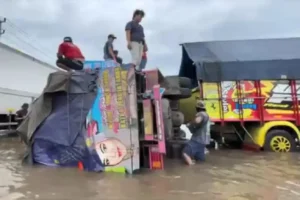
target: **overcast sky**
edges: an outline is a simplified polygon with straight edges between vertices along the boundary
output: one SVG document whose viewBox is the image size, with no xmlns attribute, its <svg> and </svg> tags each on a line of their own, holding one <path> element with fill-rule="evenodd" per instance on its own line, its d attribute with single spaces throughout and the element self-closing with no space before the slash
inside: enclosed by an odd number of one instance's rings
<svg viewBox="0 0 300 200">
<path fill-rule="evenodd" d="M 164 74 L 177 74 L 181 58 L 181 52 L 180 43 L 197 41 L 277 37 L 294 37 L 300 35 L 300 0 L 187 0 L 183 1 L 177 0 L 0 0 L 0 15 L 8 18 L 14 24 L 8 23 L 3 27 L 8 30 L 1 40 L 42 59 L 54 60 L 58 45 L 64 36 L 72 36 L 75 43 L 79 45 L 87 60 L 101 60 L 103 56 L 103 46 L 108 34 L 113 33 L 119 38 L 115 41 L 115 48 L 118 50 L 126 63 L 131 59 L 126 47 L 124 26 L 131 19 L 133 11 L 138 8 L 147 12 L 142 24 L 144 28 L 149 48 L 148 59 L 148 68 L 160 68 Z M 36 41 L 31 47 L 25 42 Z"/>
</svg>

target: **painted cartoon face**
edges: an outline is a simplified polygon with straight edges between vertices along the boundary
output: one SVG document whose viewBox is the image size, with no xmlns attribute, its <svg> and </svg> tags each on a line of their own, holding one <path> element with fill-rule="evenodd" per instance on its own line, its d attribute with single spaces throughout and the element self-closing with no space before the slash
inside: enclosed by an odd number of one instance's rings
<svg viewBox="0 0 300 200">
<path fill-rule="evenodd" d="M 114 166 L 119 164 L 124 158 L 127 154 L 127 151 L 126 146 L 117 139 L 113 138 L 110 138 L 96 144 L 96 149 L 99 156 L 103 164 L 107 166 Z"/>
</svg>

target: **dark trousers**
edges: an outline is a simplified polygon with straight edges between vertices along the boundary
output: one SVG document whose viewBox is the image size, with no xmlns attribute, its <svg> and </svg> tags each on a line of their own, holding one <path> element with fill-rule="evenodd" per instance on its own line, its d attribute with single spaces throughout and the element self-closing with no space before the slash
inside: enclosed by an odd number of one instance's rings
<svg viewBox="0 0 300 200">
<path fill-rule="evenodd" d="M 73 60 L 66 58 L 58 58 L 57 63 L 56 61 L 57 66 L 61 67 L 58 65 L 63 65 L 73 70 L 82 70 L 84 66 L 82 62 L 81 61 Z"/>
<path fill-rule="evenodd" d="M 192 140 L 190 140 L 186 145 L 183 150 L 183 153 L 185 153 L 191 157 L 191 158 L 196 160 L 197 161 L 204 161 L 205 159 L 205 151 L 206 145 L 204 144 L 202 144 Z"/>
</svg>

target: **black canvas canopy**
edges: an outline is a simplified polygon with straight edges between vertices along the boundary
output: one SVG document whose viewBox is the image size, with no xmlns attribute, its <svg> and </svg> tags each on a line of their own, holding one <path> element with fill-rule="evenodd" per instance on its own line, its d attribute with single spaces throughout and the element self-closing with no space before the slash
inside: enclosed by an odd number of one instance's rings
<svg viewBox="0 0 300 200">
<path fill-rule="evenodd" d="M 244 80 L 267 80 L 290 79 L 300 79 L 300 38 L 284 38 L 280 39 L 266 39 L 244 40 L 221 41 L 186 43 L 182 44 L 182 61 L 180 69 L 179 76 L 189 77 L 196 81 L 197 79 L 209 82 Z"/>
</svg>

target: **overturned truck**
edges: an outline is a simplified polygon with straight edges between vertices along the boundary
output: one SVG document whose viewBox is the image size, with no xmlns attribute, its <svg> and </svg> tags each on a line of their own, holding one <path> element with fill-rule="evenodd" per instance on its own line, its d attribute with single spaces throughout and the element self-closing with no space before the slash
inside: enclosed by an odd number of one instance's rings
<svg viewBox="0 0 300 200">
<path fill-rule="evenodd" d="M 173 121 L 175 121 L 177 132 L 183 120 L 182 114 L 176 110 L 173 117 L 169 99 L 187 98 L 191 96 L 190 89 L 180 87 L 180 83 L 177 78 L 172 77 L 166 78 L 157 70 L 150 70 L 142 72 L 138 72 L 129 65 L 118 66 L 114 62 L 106 61 L 86 61 L 84 71 L 68 73 L 61 71 L 50 74 L 47 84 L 41 96 L 32 104 L 30 113 L 18 129 L 18 131 L 28 148 L 24 159 L 24 163 L 39 164 L 55 167 L 77 167 L 89 171 L 112 171 L 132 173 L 141 167 L 153 169 L 164 169 L 164 156 L 166 152 L 166 139 L 173 137 Z M 185 84 L 189 84 L 189 80 L 181 79 L 185 80 Z"/>
</svg>

